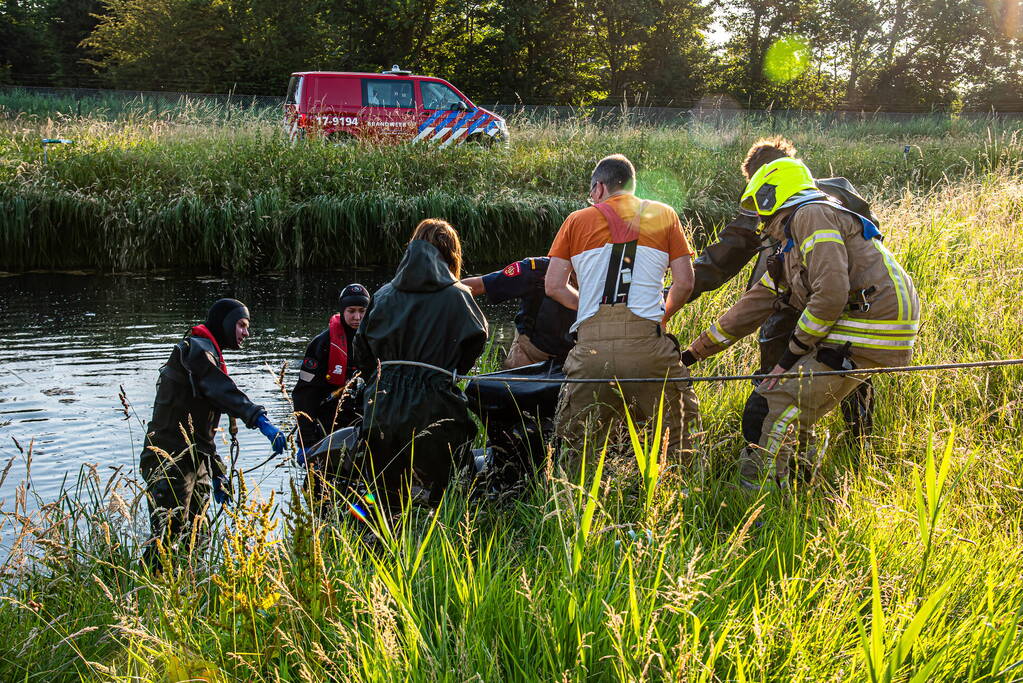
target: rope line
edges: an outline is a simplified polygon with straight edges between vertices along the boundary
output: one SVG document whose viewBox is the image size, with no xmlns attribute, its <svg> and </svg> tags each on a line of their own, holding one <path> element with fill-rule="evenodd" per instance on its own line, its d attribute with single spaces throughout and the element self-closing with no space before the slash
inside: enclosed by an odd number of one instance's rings
<svg viewBox="0 0 1023 683">
<path fill-rule="evenodd" d="M 887 374 L 1012 366 L 1023 365 L 1023 358 L 940 364 L 849 369 L 811 372 L 787 372 L 774 375 L 762 374 L 725 375 L 689 377 L 638 378 L 552 378 L 528 376 L 480 375 L 461 374 L 423 362 L 394 360 L 381 362 L 380 366 L 395 365 L 402 365 L 427 368 L 452 377 L 454 381 L 484 378 L 490 380 L 505 382 L 524 382 L 554 384 L 582 384 L 616 382 L 621 383 L 707 382 L 720 382 L 764 379 L 768 376 L 779 379 L 837 376 Z"/>
<path fill-rule="evenodd" d="M 956 363 L 866 368 L 809 372 L 788 372 L 775 375 L 761 374 L 727 375 L 690 377 L 642 378 L 550 378 L 526 376 L 475 375 L 461 374 L 427 363 L 416 361 L 393 360 L 380 362 L 379 366 L 409 366 L 426 368 L 451 377 L 452 381 L 467 380 L 482 378 L 504 382 L 525 382 L 549 384 L 588 384 L 613 382 L 626 383 L 705 382 L 720 382 L 754 380 L 764 379 L 769 376 L 779 379 L 822 376 L 869 375 L 999 367 L 1023 365 L 1023 358 Z M 281 456 L 273 454 L 260 463 L 240 472 L 247 474 L 259 469 L 274 459 Z M 234 468 L 234 459 L 232 459 L 232 471 Z"/>
</svg>

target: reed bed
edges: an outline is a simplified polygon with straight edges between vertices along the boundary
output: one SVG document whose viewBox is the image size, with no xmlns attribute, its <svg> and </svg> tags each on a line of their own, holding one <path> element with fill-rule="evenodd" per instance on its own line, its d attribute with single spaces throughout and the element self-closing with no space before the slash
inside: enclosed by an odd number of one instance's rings
<svg viewBox="0 0 1023 683">
<path fill-rule="evenodd" d="M 312 514 L 297 494 L 285 502 L 249 495 L 235 510 L 218 514 L 218 542 L 178 557 L 173 571 L 153 576 L 137 564 L 141 499 L 129 473 L 88 469 L 62 499 L 26 507 L 27 486 L 4 509 L 0 534 L 12 552 L 2 566 L 0 679 L 23 681 L 342 681 L 591 680 L 770 681 L 1016 681 L 1023 669 L 1023 518 L 1021 368 L 878 377 L 876 435 L 861 444 L 848 436 L 838 415 L 822 425 L 831 434 L 829 454 L 816 483 L 784 493 L 752 495 L 735 486 L 733 460 L 741 444 L 739 415 L 749 384 L 699 385 L 706 433 L 698 468 L 671 468 L 642 443 L 608 455 L 599 441 L 587 444 L 586 457 L 553 461 L 549 478 L 519 500 L 485 503 L 456 485 L 437 510 L 412 508 L 396 524 L 368 527 Z M 1023 180 L 1001 173 L 980 175 L 921 194 L 908 190 L 879 204 L 888 244 L 912 273 L 923 299 L 923 321 L 916 362 L 927 363 L 1023 355 L 1019 246 L 1023 237 Z M 685 341 L 692 338 L 742 292 L 740 279 L 684 308 L 673 329 Z M 731 373 L 755 368 L 755 346 L 749 341 L 697 368 L 698 374 Z M 27 454 L 15 454 L 16 470 L 25 469 Z"/>
<path fill-rule="evenodd" d="M 621 151 L 638 164 L 641 194 L 674 205 L 701 241 L 732 214 L 742 185 L 736 166 L 752 139 L 778 131 L 790 135 L 819 176 L 846 175 L 875 200 L 896 198 L 902 191 L 925 192 L 968 174 L 1018 170 L 1023 159 L 1023 138 L 1010 121 L 938 120 L 932 117 L 904 123 L 870 121 L 825 125 L 819 118 L 745 119 L 719 125 L 695 120 L 683 126 L 658 127 L 629 123 L 600 125 L 583 118 L 561 121 L 512 120 L 513 141 L 508 147 L 439 149 L 422 145 L 288 143 L 277 116 L 251 108 L 230 118 L 213 105 L 187 104 L 158 113 L 141 105 L 118 114 L 24 113 L 31 103 L 6 94 L 0 100 L 0 186 L 0 266 L 8 269 L 86 267 L 110 270 L 138 270 L 166 267 L 232 271 L 393 263 L 400 257 L 402 244 L 419 218 L 444 217 L 460 228 L 471 261 L 497 262 L 545 251 L 565 215 L 584 205 L 588 173 L 597 159 Z M 43 164 L 40 138 L 67 137 L 76 144 L 50 148 L 50 163 Z"/>
</svg>

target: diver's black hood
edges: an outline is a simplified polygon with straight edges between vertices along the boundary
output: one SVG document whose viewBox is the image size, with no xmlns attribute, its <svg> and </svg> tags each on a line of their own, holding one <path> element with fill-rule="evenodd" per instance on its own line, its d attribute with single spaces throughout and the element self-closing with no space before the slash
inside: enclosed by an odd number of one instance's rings
<svg viewBox="0 0 1023 683">
<path fill-rule="evenodd" d="M 249 309 L 242 303 L 234 299 L 224 298 L 215 302 L 209 310 L 205 321 L 205 325 L 215 338 L 221 349 L 239 349 L 235 332 L 235 326 L 240 319 L 250 319 Z"/>
</svg>

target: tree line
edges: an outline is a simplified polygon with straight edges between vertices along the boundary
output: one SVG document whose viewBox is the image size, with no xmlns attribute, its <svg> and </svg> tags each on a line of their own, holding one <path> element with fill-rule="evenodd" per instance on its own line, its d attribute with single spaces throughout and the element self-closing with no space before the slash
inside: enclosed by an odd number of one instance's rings
<svg viewBox="0 0 1023 683">
<path fill-rule="evenodd" d="M 449 79 L 478 102 L 583 105 L 624 103 L 684 107 L 706 99 L 745 107 L 926 109 L 939 108 L 1023 110 L 1023 0 L 551 0 L 74 0 L 2 0 L 0 7 L 0 84 L 12 84 L 258 94 L 283 94 L 290 72 L 304 70 L 378 71 L 394 65 Z"/>
</svg>

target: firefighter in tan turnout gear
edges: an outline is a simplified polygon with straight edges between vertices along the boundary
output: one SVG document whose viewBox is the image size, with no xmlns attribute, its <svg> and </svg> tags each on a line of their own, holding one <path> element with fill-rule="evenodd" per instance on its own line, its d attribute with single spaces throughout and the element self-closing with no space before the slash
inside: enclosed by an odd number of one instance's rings
<svg viewBox="0 0 1023 683">
<path fill-rule="evenodd" d="M 749 181 L 742 198 L 743 209 L 756 210 L 763 223 L 762 230 L 780 243 L 761 279 L 682 354 L 688 364 L 718 353 L 756 330 L 779 306 L 788 305 L 802 312 L 785 352 L 770 375 L 788 372 L 810 373 L 841 369 L 907 365 L 910 361 L 920 318 L 920 304 L 911 278 L 883 244 L 880 233 L 872 221 L 841 206 L 817 189 L 810 171 L 801 160 L 785 157 L 757 166 L 754 159 L 743 168 Z M 765 378 L 749 397 L 743 413 L 742 428 L 747 444 L 740 459 L 740 475 L 744 486 L 752 488 L 772 483 L 785 486 L 791 476 L 813 473 L 812 426 L 859 386 L 863 380 L 852 376 L 808 376 L 785 379 Z M 796 431 L 795 449 L 786 439 L 790 427 Z"/>
</svg>

